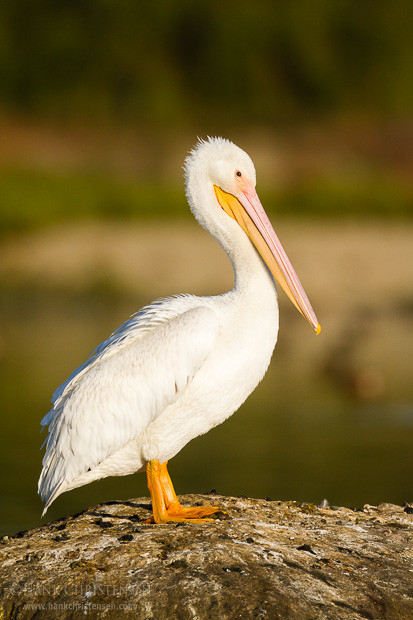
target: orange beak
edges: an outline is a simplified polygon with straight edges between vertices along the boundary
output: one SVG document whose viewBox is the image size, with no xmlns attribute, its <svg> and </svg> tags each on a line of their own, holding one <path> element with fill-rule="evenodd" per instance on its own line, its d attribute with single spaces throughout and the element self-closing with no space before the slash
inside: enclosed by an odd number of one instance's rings
<svg viewBox="0 0 413 620">
<path fill-rule="evenodd" d="M 240 199 L 214 185 L 216 197 L 222 209 L 240 225 L 250 239 L 273 276 L 283 289 L 297 309 L 312 326 L 318 335 L 321 328 L 305 292 L 286 253 L 281 244 L 262 206 L 254 187 L 244 180 L 240 189 Z"/>
</svg>

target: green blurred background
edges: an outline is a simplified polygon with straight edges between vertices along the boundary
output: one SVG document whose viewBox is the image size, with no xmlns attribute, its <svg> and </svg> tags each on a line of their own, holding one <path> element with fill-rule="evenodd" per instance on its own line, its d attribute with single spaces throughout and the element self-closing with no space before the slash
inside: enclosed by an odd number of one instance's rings
<svg viewBox="0 0 413 620">
<path fill-rule="evenodd" d="M 184 195 L 181 165 L 197 136 L 224 135 L 249 152 L 255 162 L 260 196 L 316 309 L 324 331 L 317 339 L 281 295 L 281 336 L 266 379 L 238 413 L 226 423 L 188 445 L 170 465 L 178 492 L 204 492 L 214 487 L 221 493 L 248 495 L 352 505 L 412 501 L 413 386 L 412 382 L 413 326 L 413 45 L 411 31 L 413 4 L 407 0 L 363 2 L 345 0 L 226 2 L 75 0 L 56 2 L 41 0 L 4 1 L 0 8 L 0 388 L 2 423 L 1 532 L 8 533 L 39 524 L 42 506 L 35 489 L 41 465 L 39 421 L 48 409 L 51 393 L 89 353 L 132 313 L 156 297 L 182 292 L 218 294 L 232 285 L 232 272 L 219 248 L 191 221 Z M 101 501 L 146 495 L 144 476 L 107 479 L 61 496 L 47 513 L 50 520 Z"/>
</svg>

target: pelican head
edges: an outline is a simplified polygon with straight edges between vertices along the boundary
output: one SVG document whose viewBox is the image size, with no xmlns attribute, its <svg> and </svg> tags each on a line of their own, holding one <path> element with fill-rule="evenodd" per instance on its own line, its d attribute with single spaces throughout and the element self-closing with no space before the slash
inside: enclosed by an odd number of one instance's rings
<svg viewBox="0 0 413 620">
<path fill-rule="evenodd" d="M 232 231 L 231 220 L 235 220 L 253 244 L 276 281 L 278 282 L 297 309 L 312 326 L 318 335 L 321 328 L 305 292 L 268 218 L 256 192 L 256 174 L 252 160 L 244 151 L 230 141 L 220 138 L 210 138 L 205 141 L 200 141 L 185 161 L 186 188 L 188 201 L 196 219 L 220 241 Z"/>
</svg>

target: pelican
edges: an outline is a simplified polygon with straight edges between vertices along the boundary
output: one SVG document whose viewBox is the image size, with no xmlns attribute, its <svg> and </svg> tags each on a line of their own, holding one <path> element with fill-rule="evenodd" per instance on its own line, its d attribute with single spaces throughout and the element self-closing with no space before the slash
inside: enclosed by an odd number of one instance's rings
<svg viewBox="0 0 413 620">
<path fill-rule="evenodd" d="M 153 511 L 152 523 L 180 522 L 202 522 L 212 519 L 219 509 L 215 506 L 185 507 L 180 504 L 168 473 L 167 464 L 189 441 L 221 423 L 237 410 L 262 379 L 268 367 L 277 339 L 279 319 L 275 278 L 296 307 L 318 334 L 320 326 L 301 284 L 256 194 L 256 172 L 251 158 L 232 142 L 222 138 L 210 138 L 198 142 L 185 161 L 186 195 L 193 215 L 226 252 L 233 266 L 235 283 L 231 291 L 217 296 L 203 297 L 185 294 L 155 301 L 135 314 L 94 350 L 87 361 L 74 371 L 53 395 L 53 406 L 40 423 L 48 428 L 43 466 L 39 482 L 39 493 L 45 502 L 44 514 L 52 502 L 62 493 L 107 476 L 124 475 L 146 470 Z"/>
</svg>

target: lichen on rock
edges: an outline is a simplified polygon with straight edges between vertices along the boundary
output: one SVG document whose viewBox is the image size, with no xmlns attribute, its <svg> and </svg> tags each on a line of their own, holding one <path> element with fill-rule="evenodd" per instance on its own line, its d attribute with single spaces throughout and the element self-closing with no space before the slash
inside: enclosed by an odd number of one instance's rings
<svg viewBox="0 0 413 620">
<path fill-rule="evenodd" d="M 358 619 L 413 619 L 413 555 L 412 540 L 413 520 L 412 507 L 382 504 L 377 507 L 366 505 L 363 510 L 276 501 L 216 496 L 213 503 L 226 510 L 230 518 L 201 524 L 177 524 L 155 525 L 145 523 L 151 506 L 146 498 L 112 502 L 93 507 L 78 515 L 64 518 L 39 528 L 0 539 L 1 584 L 0 589 L 0 618 L 81 618 L 85 616 L 115 618 L 185 618 Z M 191 505 L 212 503 L 207 495 L 181 496 L 181 503 Z"/>
</svg>

